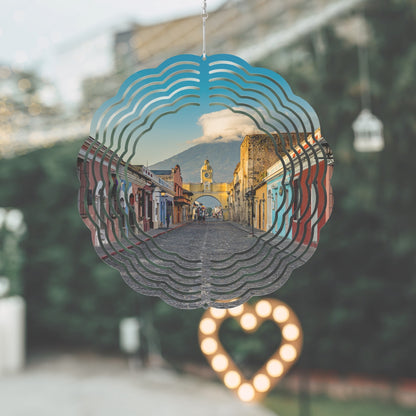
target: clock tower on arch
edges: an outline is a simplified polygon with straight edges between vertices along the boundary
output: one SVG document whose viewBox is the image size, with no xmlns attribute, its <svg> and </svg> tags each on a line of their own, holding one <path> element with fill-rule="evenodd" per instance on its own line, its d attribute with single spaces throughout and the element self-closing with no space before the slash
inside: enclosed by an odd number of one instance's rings
<svg viewBox="0 0 416 416">
<path fill-rule="evenodd" d="M 201 182 L 204 186 L 204 191 L 210 191 L 211 189 L 211 185 L 213 181 L 213 170 L 209 162 L 209 160 L 205 160 L 204 164 L 201 168 Z"/>
<path fill-rule="evenodd" d="M 213 170 L 209 162 L 209 160 L 205 160 L 204 164 L 201 168 L 201 183 L 205 183 L 206 182 L 212 183 L 213 181 Z"/>
</svg>

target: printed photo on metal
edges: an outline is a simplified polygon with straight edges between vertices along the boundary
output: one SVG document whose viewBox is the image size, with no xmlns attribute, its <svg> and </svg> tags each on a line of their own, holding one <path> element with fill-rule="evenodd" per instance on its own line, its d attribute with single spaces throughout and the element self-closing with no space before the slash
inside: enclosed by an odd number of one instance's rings
<svg viewBox="0 0 416 416">
<path fill-rule="evenodd" d="M 330 182 L 334 164 L 332 152 L 322 133 L 317 115 L 308 103 L 294 94 L 284 79 L 270 70 L 253 67 L 233 55 L 215 55 L 204 58 L 193 55 L 181 55 L 169 59 L 156 68 L 139 71 L 124 82 L 117 95 L 103 104 L 93 117 L 90 134 L 81 147 L 77 163 L 80 183 L 79 202 L 80 215 L 90 231 L 92 243 L 99 257 L 107 264 L 117 269 L 130 287 L 140 293 L 159 297 L 171 305 L 184 309 L 204 307 L 230 308 L 242 304 L 252 297 L 272 293 L 285 283 L 294 269 L 307 262 L 316 250 L 321 230 L 331 215 L 333 200 Z"/>
</svg>

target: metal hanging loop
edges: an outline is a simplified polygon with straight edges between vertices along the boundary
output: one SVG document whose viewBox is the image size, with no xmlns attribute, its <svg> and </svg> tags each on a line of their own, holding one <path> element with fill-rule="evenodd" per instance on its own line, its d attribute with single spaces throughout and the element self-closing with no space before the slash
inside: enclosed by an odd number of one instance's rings
<svg viewBox="0 0 416 416">
<path fill-rule="evenodd" d="M 203 0 L 202 13 L 202 23 L 203 21 L 202 30 L 203 42 L 202 53 L 202 57 L 205 61 L 206 57 L 206 21 L 208 18 L 207 8 L 207 4 L 206 0 Z"/>
</svg>

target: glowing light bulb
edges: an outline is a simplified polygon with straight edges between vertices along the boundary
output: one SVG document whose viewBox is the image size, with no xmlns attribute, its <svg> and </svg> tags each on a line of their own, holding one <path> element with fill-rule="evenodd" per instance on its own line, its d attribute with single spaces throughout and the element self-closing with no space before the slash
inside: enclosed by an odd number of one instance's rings
<svg viewBox="0 0 416 416">
<path fill-rule="evenodd" d="M 234 317 L 238 316 L 242 314 L 244 310 L 244 306 L 242 305 L 229 309 L 228 310 L 229 314 Z"/>
<path fill-rule="evenodd" d="M 273 317 L 276 322 L 280 323 L 284 322 L 288 319 L 289 315 L 289 310 L 284 306 L 280 305 L 275 308 L 273 312 Z"/>
<path fill-rule="evenodd" d="M 256 310 L 257 315 L 264 318 L 269 316 L 271 314 L 272 308 L 271 303 L 265 300 L 261 300 L 261 301 L 257 303 L 255 308 Z"/>
<path fill-rule="evenodd" d="M 257 318 L 251 313 L 246 313 L 241 317 L 240 322 L 240 323 L 243 329 L 247 330 L 251 330 L 255 328 L 257 324 Z"/>
<path fill-rule="evenodd" d="M 231 389 L 238 387 L 241 381 L 241 376 L 235 371 L 230 371 L 226 373 L 224 379 L 224 383 L 226 386 L 227 387 Z"/>
<path fill-rule="evenodd" d="M 282 364 L 279 360 L 275 359 L 273 359 L 269 361 L 266 366 L 267 372 L 273 377 L 278 377 L 282 375 L 284 369 Z"/>
<path fill-rule="evenodd" d="M 285 343 L 280 349 L 279 353 L 282 359 L 287 362 L 293 361 L 296 358 L 297 354 L 296 350 L 292 345 L 286 344 Z"/>
<path fill-rule="evenodd" d="M 262 374 L 259 374 L 255 376 L 253 380 L 253 384 L 255 388 L 258 392 L 265 392 L 269 390 L 270 388 L 270 381 L 268 377 L 266 375 Z"/>
<path fill-rule="evenodd" d="M 215 353 L 218 348 L 218 345 L 216 340 L 212 338 L 207 338 L 203 340 L 201 344 L 201 349 L 203 353 L 209 355 Z"/>
<path fill-rule="evenodd" d="M 245 383 L 241 385 L 238 390 L 238 395 L 241 400 L 245 402 L 248 402 L 254 399 L 255 393 L 254 389 L 250 384 L 246 383 Z"/>
<path fill-rule="evenodd" d="M 221 319 L 226 316 L 226 311 L 225 309 L 211 308 L 210 311 L 211 315 L 215 318 L 217 319 Z"/>
<path fill-rule="evenodd" d="M 211 364 L 212 364 L 213 369 L 218 372 L 224 371 L 228 366 L 228 360 L 226 356 L 222 354 L 219 354 L 215 356 L 214 357 Z"/>
<path fill-rule="evenodd" d="M 296 325 L 292 324 L 288 324 L 286 325 L 285 325 L 282 331 L 282 334 L 285 339 L 289 341 L 293 341 L 297 339 L 298 339 L 300 333 L 298 328 Z"/>
<path fill-rule="evenodd" d="M 214 320 L 211 318 L 204 318 L 200 323 L 200 330 L 203 334 L 208 335 L 209 335 L 215 332 L 216 328 L 216 324 Z"/>
</svg>

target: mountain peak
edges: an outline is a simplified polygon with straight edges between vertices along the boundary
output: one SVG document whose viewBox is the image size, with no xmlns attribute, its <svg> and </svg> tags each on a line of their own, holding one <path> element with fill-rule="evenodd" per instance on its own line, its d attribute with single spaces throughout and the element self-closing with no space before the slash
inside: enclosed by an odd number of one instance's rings
<svg viewBox="0 0 416 416">
<path fill-rule="evenodd" d="M 213 169 L 213 176 L 214 182 L 231 182 L 233 178 L 233 173 L 236 166 L 240 159 L 240 141 L 222 142 L 215 142 L 198 144 L 186 150 L 160 162 L 156 163 L 148 168 L 152 170 L 169 169 L 178 164 L 180 166 L 183 179 L 184 182 L 200 182 L 200 170 L 203 165 L 205 160 L 208 159 Z"/>
</svg>

